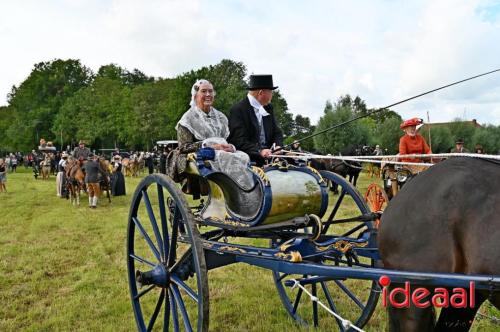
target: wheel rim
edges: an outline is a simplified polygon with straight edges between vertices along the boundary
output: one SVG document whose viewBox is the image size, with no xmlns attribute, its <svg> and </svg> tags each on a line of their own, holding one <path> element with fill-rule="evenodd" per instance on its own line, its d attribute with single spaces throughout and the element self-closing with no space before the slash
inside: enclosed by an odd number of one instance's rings
<svg viewBox="0 0 500 332">
<path fill-rule="evenodd" d="M 358 280 L 346 278 L 345 280 L 332 280 L 315 282 L 304 286 L 312 295 L 316 297 L 332 311 L 359 327 L 365 326 L 371 316 L 377 304 L 379 293 L 379 287 L 375 281 L 365 280 Z M 354 330 L 345 328 L 340 321 L 318 305 L 303 291 L 297 287 L 292 289 L 284 283 L 288 280 L 312 277 L 307 275 L 289 275 L 273 271 L 273 278 L 284 307 L 293 319 L 305 325 L 312 326 L 320 326 L 324 328 L 331 328 L 342 331 L 349 331 Z M 348 218 L 358 215 L 369 213 L 369 209 L 355 188 L 343 179 L 335 175 L 325 174 L 322 171 L 322 175 L 340 186 L 341 190 L 332 207 L 325 216 L 329 216 L 333 212 L 332 220 Z M 370 246 L 375 243 L 374 232 L 366 232 L 374 227 L 372 222 L 359 221 L 340 225 L 342 229 L 337 234 L 333 233 L 339 225 L 332 225 L 327 231 L 327 235 L 342 235 L 356 240 L 364 232 L 370 236 L 369 240 Z M 360 257 L 359 263 L 343 261 L 337 262 L 324 256 L 322 261 L 313 261 L 320 264 L 345 266 L 349 265 L 367 267 L 377 264 L 373 259 Z M 343 203 L 350 206 L 349 213 L 342 208 Z M 272 243 L 273 247 L 281 243 Z"/>
<path fill-rule="evenodd" d="M 160 330 L 169 331 L 208 331 L 208 286 L 206 265 L 198 229 L 194 223 L 192 214 L 183 195 L 172 181 L 164 175 L 150 175 L 140 182 L 134 194 L 129 215 L 127 238 L 127 261 L 131 301 L 138 329 L 142 331 Z"/>
</svg>

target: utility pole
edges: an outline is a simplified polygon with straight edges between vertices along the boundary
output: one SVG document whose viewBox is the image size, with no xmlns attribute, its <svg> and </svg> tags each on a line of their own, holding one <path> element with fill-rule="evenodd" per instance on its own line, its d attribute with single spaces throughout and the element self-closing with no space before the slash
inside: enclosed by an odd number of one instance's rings
<svg viewBox="0 0 500 332">
<path fill-rule="evenodd" d="M 429 146 L 432 152 L 432 148 L 431 131 L 431 127 L 430 120 L 429 111 L 427 111 L 427 116 L 428 130 Z M 431 164 L 432 162 L 432 156 L 431 158 Z"/>
</svg>

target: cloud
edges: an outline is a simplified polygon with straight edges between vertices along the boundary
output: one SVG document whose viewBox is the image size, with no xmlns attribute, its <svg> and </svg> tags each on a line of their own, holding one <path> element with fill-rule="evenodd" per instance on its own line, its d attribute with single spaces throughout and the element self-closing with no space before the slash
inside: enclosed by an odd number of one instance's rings
<svg viewBox="0 0 500 332">
<path fill-rule="evenodd" d="M 369 1 L 347 2 L 317 1 L 310 3 L 287 1 L 218 1 L 152 0 L 145 3 L 130 0 L 118 1 L 92 1 L 74 0 L 43 3 L 32 1 L 2 4 L 0 10 L 0 43 L 10 51 L 2 53 L 0 87 L 0 95 L 5 95 L 13 84 L 19 84 L 29 73 L 35 63 L 56 58 L 78 58 L 93 69 L 108 63 L 116 63 L 128 69 L 137 68 L 149 75 L 160 77 L 172 77 L 187 71 L 216 63 L 226 58 L 244 62 L 250 73 L 272 73 L 292 112 L 308 116 L 316 122 L 322 114 L 326 99 L 334 101 L 342 94 L 359 95 L 371 107 L 380 107 L 450 82 L 499 67 L 500 39 L 499 8 L 494 2 L 477 0 L 467 1 L 407 1 L 403 4 L 395 1 Z M 475 116 L 485 122 L 500 124 L 500 117 L 493 104 L 500 101 L 500 73 L 447 89 L 393 108 L 405 117 L 416 116 L 430 112 L 432 117 L 444 121 L 462 114 L 465 107 L 467 116 Z"/>
</svg>

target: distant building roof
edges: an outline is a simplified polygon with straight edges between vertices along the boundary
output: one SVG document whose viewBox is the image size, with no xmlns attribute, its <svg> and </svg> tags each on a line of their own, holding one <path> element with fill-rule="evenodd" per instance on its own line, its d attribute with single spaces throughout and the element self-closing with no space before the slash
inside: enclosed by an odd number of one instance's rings
<svg viewBox="0 0 500 332">
<path fill-rule="evenodd" d="M 420 128 L 421 130 L 425 128 L 422 128 L 428 126 L 435 127 L 443 127 L 450 126 L 457 123 L 468 124 L 476 128 L 478 128 L 483 127 L 475 120 L 477 119 L 473 119 L 470 121 L 462 121 L 456 122 L 458 121 L 449 122 L 429 123 L 424 123 L 424 125 Z"/>
</svg>

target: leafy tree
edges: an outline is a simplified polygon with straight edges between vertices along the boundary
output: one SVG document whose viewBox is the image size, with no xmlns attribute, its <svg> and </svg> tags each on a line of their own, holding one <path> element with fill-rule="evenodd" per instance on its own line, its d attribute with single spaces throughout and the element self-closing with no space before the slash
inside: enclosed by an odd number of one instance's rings
<svg viewBox="0 0 500 332">
<path fill-rule="evenodd" d="M 49 62 L 42 62 L 35 65 L 33 70 L 27 79 L 21 83 L 18 87 L 14 86 L 8 97 L 8 103 L 13 113 L 12 122 L 7 131 L 15 134 L 12 138 L 12 145 L 17 149 L 27 150 L 38 144 L 39 138 L 43 137 L 51 141 L 55 136 L 51 130 L 54 119 L 65 101 L 73 95 L 81 88 L 86 86 L 90 83 L 92 76 L 91 70 L 81 64 L 79 60 L 69 60 L 56 60 Z"/>
<path fill-rule="evenodd" d="M 464 121 L 460 118 L 456 118 L 450 125 L 449 127 L 454 141 L 451 147 L 453 147 L 456 140 L 462 138 L 465 142 L 464 146 L 471 151 L 474 147 L 472 143 L 472 138 L 474 134 L 476 128 L 469 123 Z"/>
<path fill-rule="evenodd" d="M 480 128 L 476 128 L 475 132 L 472 139 L 473 147 L 477 144 L 481 145 L 486 153 L 491 154 L 500 154 L 500 126 L 488 125 Z"/>
<path fill-rule="evenodd" d="M 450 128 L 446 126 L 431 126 L 431 140 L 429 143 L 428 134 L 426 133 L 421 133 L 426 139 L 427 143 L 431 144 L 431 146 L 433 153 L 448 153 L 453 146 L 455 141 L 451 132 Z"/>
<path fill-rule="evenodd" d="M 135 69 L 131 72 L 115 64 L 109 64 L 100 67 L 97 74 L 97 77 L 105 77 L 116 81 L 120 81 L 123 85 L 127 86 L 132 87 L 144 84 L 149 82 L 153 82 L 155 78 L 149 77 L 137 69 Z"/>
<path fill-rule="evenodd" d="M 378 124 L 374 132 L 372 144 L 379 144 L 382 149 L 386 149 L 388 154 L 394 154 L 398 153 L 399 149 L 399 142 L 400 138 L 403 134 L 402 130 L 400 129 L 401 119 L 399 116 L 391 116 L 386 119 L 382 122 Z"/>
<path fill-rule="evenodd" d="M 335 154 L 352 149 L 352 147 L 360 145 L 365 145 L 369 138 L 369 129 L 364 122 L 355 121 L 348 124 L 314 137 L 314 144 L 316 149 L 322 153 L 330 153 Z M 352 110 L 349 106 L 343 106 L 339 103 L 332 107 L 328 101 L 325 108 L 325 115 L 321 117 L 315 131 L 318 132 L 324 130 L 353 118 L 354 114 Z"/>
</svg>

